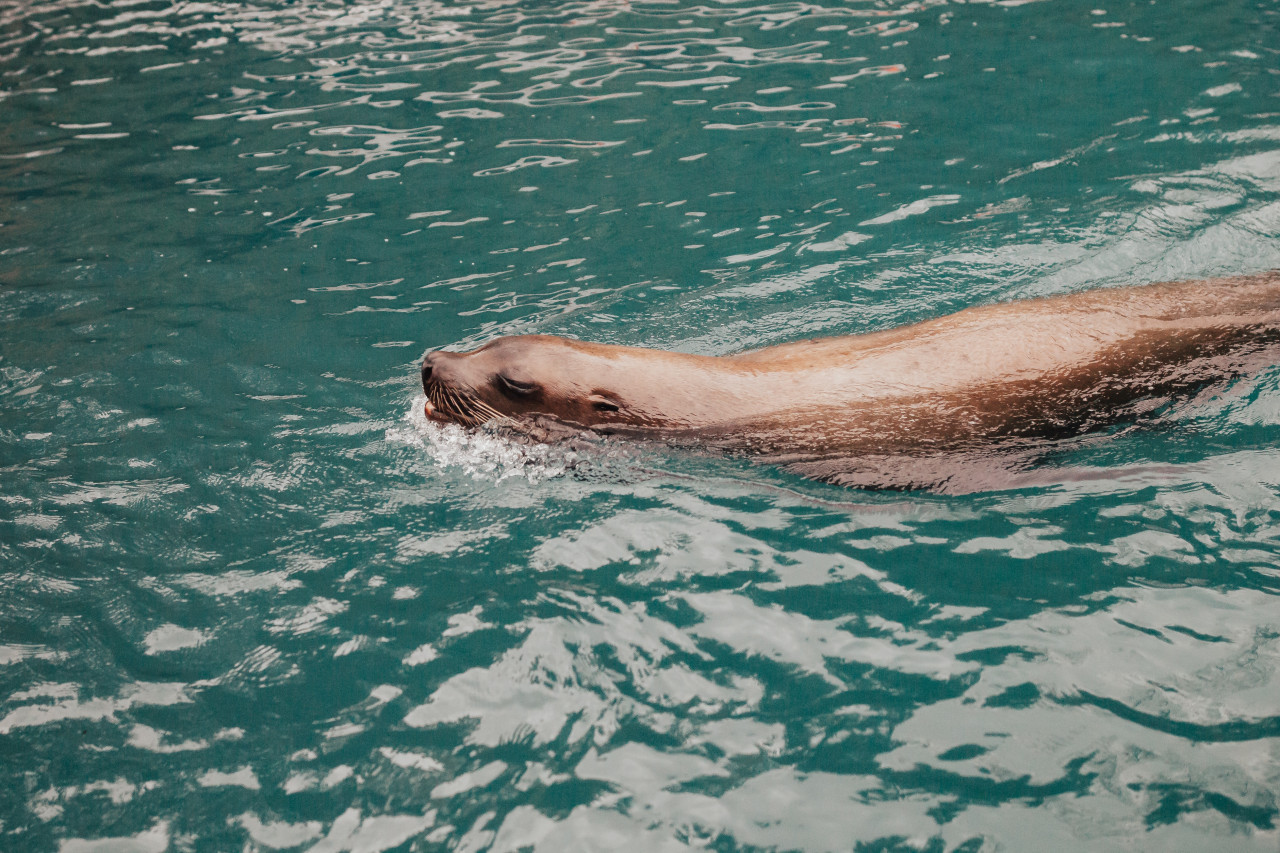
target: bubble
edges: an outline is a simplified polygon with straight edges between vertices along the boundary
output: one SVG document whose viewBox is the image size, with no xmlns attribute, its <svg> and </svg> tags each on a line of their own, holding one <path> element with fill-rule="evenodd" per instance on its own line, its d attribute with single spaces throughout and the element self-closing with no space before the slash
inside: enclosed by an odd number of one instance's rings
<svg viewBox="0 0 1280 853">
<path fill-rule="evenodd" d="M 431 459 L 442 468 L 459 468 L 474 479 L 498 482 L 514 477 L 522 477 L 532 483 L 562 476 L 577 460 L 577 453 L 572 450 L 486 429 L 467 429 L 455 424 L 438 424 L 426 417 L 424 410 L 425 396 L 417 395 L 402 420 L 402 425 L 387 430 L 387 440 L 422 448 Z"/>
</svg>

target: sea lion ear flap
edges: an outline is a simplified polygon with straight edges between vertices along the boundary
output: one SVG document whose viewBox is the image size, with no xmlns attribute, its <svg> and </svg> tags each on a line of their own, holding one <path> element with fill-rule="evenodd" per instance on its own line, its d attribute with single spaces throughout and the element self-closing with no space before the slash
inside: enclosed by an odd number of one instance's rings
<svg viewBox="0 0 1280 853">
<path fill-rule="evenodd" d="M 621 407 L 620 402 L 616 397 L 597 391 L 590 394 L 587 398 L 588 403 L 597 411 L 604 412 L 615 412 L 619 411 Z"/>
</svg>

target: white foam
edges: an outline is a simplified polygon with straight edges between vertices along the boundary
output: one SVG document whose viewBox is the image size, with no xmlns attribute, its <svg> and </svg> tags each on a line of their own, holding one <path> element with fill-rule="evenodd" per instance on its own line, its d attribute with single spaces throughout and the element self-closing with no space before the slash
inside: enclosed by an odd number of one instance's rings
<svg viewBox="0 0 1280 853">
<path fill-rule="evenodd" d="M 424 413 L 425 396 L 417 395 L 399 426 L 387 429 L 386 440 L 421 447 L 441 467 L 458 467 L 475 479 L 497 482 L 513 477 L 522 477 L 533 483 L 563 475 L 577 457 L 573 451 L 542 443 L 527 441 L 482 429 L 466 429 L 454 424 L 440 425 L 428 419 Z"/>
</svg>

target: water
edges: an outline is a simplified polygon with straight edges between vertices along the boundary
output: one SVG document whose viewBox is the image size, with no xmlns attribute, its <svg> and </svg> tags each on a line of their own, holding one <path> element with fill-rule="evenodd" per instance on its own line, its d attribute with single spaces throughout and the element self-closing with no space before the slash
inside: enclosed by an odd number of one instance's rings
<svg viewBox="0 0 1280 853">
<path fill-rule="evenodd" d="M 1280 119 L 1277 8 L 1269 2 L 632 2 L 45 2 L 0 3 L 0 849 L 31 851 L 744 849 L 1276 850 L 1280 797 L 1280 367 L 1182 403 L 1142 427 L 1046 449 L 1044 486 L 960 497 L 841 490 L 733 458 L 625 444 L 546 448 L 424 423 L 415 365 L 423 351 L 532 331 L 714 354 L 812 336 L 864 332 L 1002 299 L 1280 267 Z"/>
</svg>

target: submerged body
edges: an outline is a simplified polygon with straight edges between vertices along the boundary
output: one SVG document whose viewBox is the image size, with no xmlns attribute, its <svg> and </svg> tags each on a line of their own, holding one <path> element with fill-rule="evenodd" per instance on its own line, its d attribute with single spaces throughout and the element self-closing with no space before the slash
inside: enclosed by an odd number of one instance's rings
<svg viewBox="0 0 1280 853">
<path fill-rule="evenodd" d="M 672 439 L 745 451 L 821 479 L 860 484 L 876 482 L 861 475 L 875 460 L 952 455 L 1003 440 L 1074 435 L 1153 407 L 1169 397 L 1246 370 L 1280 339 L 1280 272 L 1261 275 L 1099 290 L 971 308 L 932 320 L 869 334 L 801 341 L 723 357 L 597 344 L 547 336 L 504 337 L 469 353 L 431 352 L 422 363 L 428 417 L 473 425 L 496 419 L 525 429 L 555 424 L 601 432 Z"/>
</svg>

